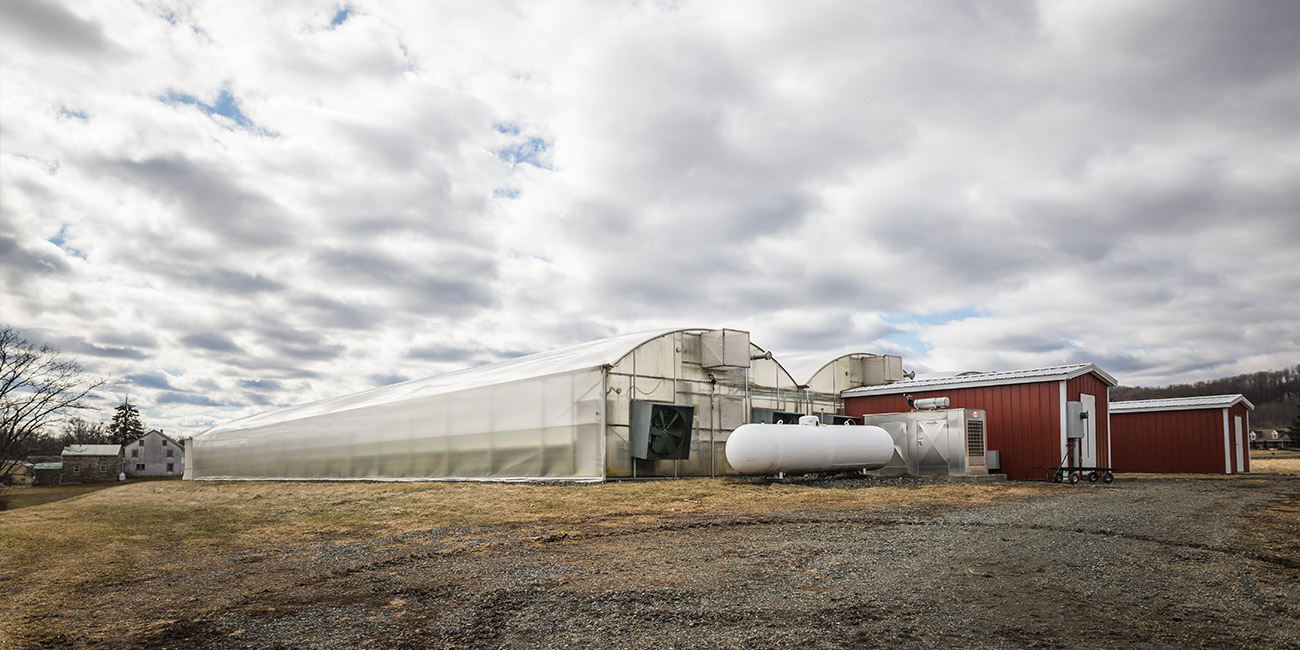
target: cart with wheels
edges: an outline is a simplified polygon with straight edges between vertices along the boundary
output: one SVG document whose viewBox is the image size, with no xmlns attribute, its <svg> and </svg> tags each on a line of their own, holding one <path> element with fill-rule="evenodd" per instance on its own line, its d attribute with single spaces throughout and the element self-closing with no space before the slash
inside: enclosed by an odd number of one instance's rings
<svg viewBox="0 0 1300 650">
<path fill-rule="evenodd" d="M 1074 484 L 1078 483 L 1081 479 L 1086 477 L 1089 482 L 1095 482 L 1100 481 L 1107 484 L 1113 483 L 1113 477 L 1114 468 L 1106 467 L 1061 466 L 1048 468 L 1050 480 L 1058 483 L 1067 482 Z"/>
</svg>

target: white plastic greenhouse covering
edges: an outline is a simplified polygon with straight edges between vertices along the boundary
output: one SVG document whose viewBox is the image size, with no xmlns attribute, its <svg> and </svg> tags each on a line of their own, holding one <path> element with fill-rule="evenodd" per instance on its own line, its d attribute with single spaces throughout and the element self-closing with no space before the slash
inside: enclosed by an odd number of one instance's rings
<svg viewBox="0 0 1300 650">
<path fill-rule="evenodd" d="M 793 381 L 777 361 L 760 360 L 751 368 L 706 372 L 692 365 L 696 377 L 686 377 L 683 362 L 688 347 L 698 352 L 702 329 L 669 329 L 625 335 L 248 417 L 214 427 L 194 437 L 186 450 L 186 479 L 341 479 L 400 480 L 465 479 L 514 480 L 543 479 L 598 480 L 636 470 L 628 466 L 626 409 L 630 399 L 709 400 L 690 391 L 690 386 L 713 386 L 709 377 L 716 377 L 717 423 L 699 425 L 708 438 L 696 444 L 701 459 L 681 470 L 710 473 L 716 469 L 712 447 L 724 445 L 726 432 L 746 420 L 741 411 L 732 412 L 723 392 L 729 390 L 761 405 L 793 409 L 800 397 Z M 644 469 L 676 475 L 679 465 L 659 460 Z M 747 333 L 741 332 L 742 354 L 750 348 Z M 698 418 L 713 417 L 709 410 L 697 411 Z M 607 448 L 618 460 L 606 459 Z"/>
<path fill-rule="evenodd" d="M 426 479 L 446 477 L 503 479 L 541 477 L 597 480 L 603 477 L 602 366 L 614 363 L 643 342 L 666 332 L 631 334 L 312 403 L 245 418 L 215 427 L 193 437 L 190 478 L 241 478 Z"/>
</svg>

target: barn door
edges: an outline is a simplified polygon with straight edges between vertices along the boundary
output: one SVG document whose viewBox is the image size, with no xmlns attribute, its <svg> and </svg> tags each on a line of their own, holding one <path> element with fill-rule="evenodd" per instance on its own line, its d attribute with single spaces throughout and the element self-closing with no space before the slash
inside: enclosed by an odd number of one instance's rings
<svg viewBox="0 0 1300 650">
<path fill-rule="evenodd" d="M 1080 466 L 1097 467 L 1097 421 L 1096 396 L 1088 394 L 1081 394 L 1082 410 L 1086 415 L 1085 430 L 1084 438 L 1079 441 Z"/>
</svg>

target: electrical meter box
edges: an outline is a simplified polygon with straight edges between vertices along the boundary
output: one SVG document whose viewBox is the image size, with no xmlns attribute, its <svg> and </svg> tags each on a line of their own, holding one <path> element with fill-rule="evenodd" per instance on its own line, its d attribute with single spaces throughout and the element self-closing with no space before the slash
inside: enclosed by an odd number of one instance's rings
<svg viewBox="0 0 1300 650">
<path fill-rule="evenodd" d="M 1068 439 L 1080 439 L 1085 438 L 1088 429 L 1087 424 L 1087 419 L 1089 415 L 1083 408 L 1083 403 L 1079 401 L 1070 401 L 1066 403 L 1066 435 Z"/>
</svg>

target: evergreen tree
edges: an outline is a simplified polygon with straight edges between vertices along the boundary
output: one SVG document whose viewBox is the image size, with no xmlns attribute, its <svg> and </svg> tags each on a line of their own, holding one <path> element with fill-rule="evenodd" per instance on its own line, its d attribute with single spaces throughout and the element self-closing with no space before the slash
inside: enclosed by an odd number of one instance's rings
<svg viewBox="0 0 1300 650">
<path fill-rule="evenodd" d="M 145 433 L 138 410 L 125 398 L 123 404 L 117 407 L 108 431 L 109 444 L 123 445 L 142 437 Z"/>
<path fill-rule="evenodd" d="M 1297 404 L 1297 414 L 1289 426 L 1288 434 L 1290 437 L 1292 442 L 1292 446 L 1300 446 L 1300 404 Z"/>
</svg>

